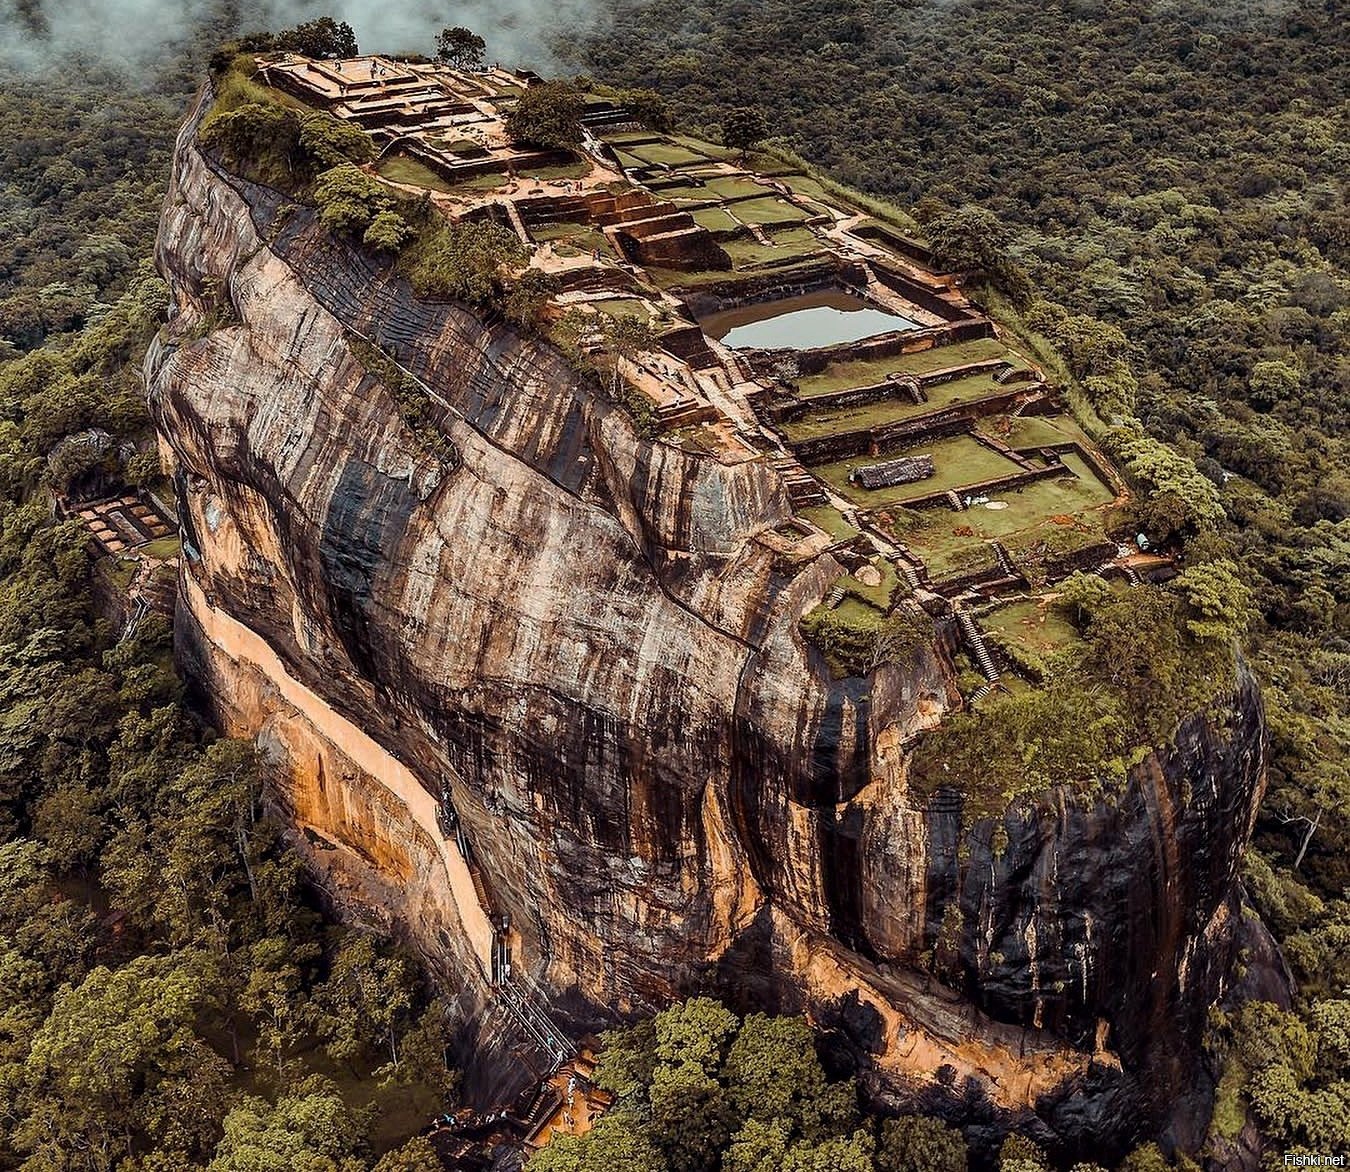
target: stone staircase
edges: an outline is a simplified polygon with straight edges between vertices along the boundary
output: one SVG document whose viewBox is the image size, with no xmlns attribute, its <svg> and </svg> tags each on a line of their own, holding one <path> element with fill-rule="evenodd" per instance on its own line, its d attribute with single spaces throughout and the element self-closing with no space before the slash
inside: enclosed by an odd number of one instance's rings
<svg viewBox="0 0 1350 1172">
<path fill-rule="evenodd" d="M 965 507 L 964 503 L 961 498 L 955 490 L 947 490 L 945 497 L 955 511 L 964 511 Z"/>
<path fill-rule="evenodd" d="M 902 558 L 897 559 L 895 563 L 900 573 L 913 592 L 917 593 L 924 587 L 919 576 L 918 569 L 911 563 Z"/>
<path fill-rule="evenodd" d="M 1005 547 L 999 541 L 992 541 L 990 544 L 993 550 L 997 564 L 1006 578 L 1020 578 L 1020 573 L 1012 561 Z"/>
<path fill-rule="evenodd" d="M 991 687 L 1000 680 L 1001 676 L 976 622 L 969 612 L 962 606 L 955 607 L 955 616 L 963 634 L 968 648 L 978 667 Z"/>
</svg>

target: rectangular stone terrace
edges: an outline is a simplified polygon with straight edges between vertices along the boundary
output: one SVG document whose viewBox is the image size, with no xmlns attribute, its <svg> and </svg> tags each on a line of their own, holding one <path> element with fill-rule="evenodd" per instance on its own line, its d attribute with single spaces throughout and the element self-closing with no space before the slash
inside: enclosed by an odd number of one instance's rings
<svg viewBox="0 0 1350 1172">
<path fill-rule="evenodd" d="M 535 152 L 510 143 L 503 118 L 535 75 L 495 68 L 474 74 L 375 56 L 328 63 L 291 56 L 259 60 L 265 81 L 367 129 L 383 149 L 371 172 L 404 191 L 426 193 L 447 218 L 489 214 L 512 227 L 557 288 L 547 313 L 645 317 L 656 329 L 652 349 L 617 362 L 629 387 L 651 399 L 661 439 L 729 462 L 767 460 L 782 476 L 799 520 L 768 539 L 780 552 L 805 558 L 832 547 L 845 564 L 892 587 L 839 595 L 882 614 L 908 596 L 943 596 L 958 606 L 1037 592 L 1076 567 L 1116 568 L 1124 580 L 1132 550 L 1118 550 L 1106 539 L 1104 512 L 1125 495 L 1125 485 L 1070 415 L 1036 363 L 963 294 L 959 274 L 939 272 L 928 250 L 900 224 L 870 214 L 796 167 L 759 155 L 752 167 L 731 150 L 681 135 L 650 132 L 603 95 L 590 95 L 583 118 L 585 141 L 578 151 Z M 931 473 L 888 478 L 866 470 L 905 459 Z"/>
</svg>

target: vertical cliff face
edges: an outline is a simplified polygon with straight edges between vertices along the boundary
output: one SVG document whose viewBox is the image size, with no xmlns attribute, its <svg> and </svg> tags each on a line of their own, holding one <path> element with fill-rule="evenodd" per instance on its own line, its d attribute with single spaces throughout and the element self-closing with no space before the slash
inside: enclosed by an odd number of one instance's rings
<svg viewBox="0 0 1350 1172">
<path fill-rule="evenodd" d="M 1234 877 L 1263 776 L 1260 702 L 1247 678 L 1222 720 L 1194 717 L 1171 750 L 1138 767 L 1125 794 L 1084 807 L 1065 791 L 1008 812 L 1000 836 L 989 823 L 962 830 L 958 805 L 914 802 L 905 785 L 906 744 L 944 713 L 951 694 L 941 641 L 867 680 L 835 680 L 799 637 L 798 622 L 841 571 L 828 553 L 783 557 L 787 494 L 766 462 L 733 463 L 639 438 L 626 414 L 593 392 L 551 347 L 457 305 L 416 300 L 402 279 L 322 232 L 307 209 L 217 170 L 195 147 L 193 121 L 184 129 L 161 231 L 158 262 L 174 290 L 173 320 L 146 361 L 151 403 L 177 483 L 189 549 L 179 627 L 182 660 L 225 727 L 257 737 L 278 765 L 278 795 L 325 886 L 353 912 L 402 928 L 449 978 L 486 1000 L 493 944 L 505 913 L 515 962 L 584 1016 L 651 1008 L 686 991 L 719 984 L 816 1011 L 894 1094 L 930 1091 L 1040 1125 L 1070 1143 L 1090 1125 L 1121 1140 L 1148 1128 L 1186 1086 L 1199 1024 L 1231 965 L 1238 916 Z M 360 360 L 374 343 L 430 388 L 455 455 L 427 451 L 402 420 L 394 394 Z M 952 988 L 917 975 L 945 923 L 960 923 Z M 451 804 L 477 864 L 470 869 L 443 819 Z"/>
</svg>

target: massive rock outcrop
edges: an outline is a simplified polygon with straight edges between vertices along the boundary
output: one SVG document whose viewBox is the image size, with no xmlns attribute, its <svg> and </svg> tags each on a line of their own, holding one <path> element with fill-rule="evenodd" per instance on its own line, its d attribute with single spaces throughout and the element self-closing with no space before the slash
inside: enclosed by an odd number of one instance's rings
<svg viewBox="0 0 1350 1172">
<path fill-rule="evenodd" d="M 783 486 L 765 462 L 732 463 L 639 438 L 627 414 L 598 395 L 548 345 L 455 304 L 419 301 L 393 271 L 323 233 L 309 210 L 221 171 L 197 149 L 193 120 L 183 131 L 159 241 L 159 265 L 173 287 L 172 320 L 146 362 L 151 404 L 178 487 L 188 553 L 179 622 L 181 657 L 223 726 L 257 737 L 278 765 L 278 794 L 322 883 L 349 912 L 400 927 L 473 1008 L 487 1002 L 494 936 L 580 1026 L 711 986 L 767 1003 L 810 1006 L 844 1049 L 867 1061 L 878 1094 L 938 1097 L 968 1118 L 1019 1118 L 1052 1142 L 1093 1138 L 1098 1152 L 1161 1125 L 1190 1086 L 1200 1023 L 1231 968 L 1241 917 L 1235 874 L 1263 778 L 1262 715 L 1249 678 L 1221 715 L 1188 720 L 1174 748 L 1146 759 L 1121 795 L 1083 804 L 1069 787 L 1009 811 L 998 835 L 988 822 L 963 830 L 957 801 L 916 802 L 906 789 L 906 745 L 951 702 L 945 639 L 866 680 L 835 680 L 799 636 L 798 621 L 840 572 L 828 553 L 794 565 L 774 535 L 791 516 Z M 421 447 L 370 359 L 372 343 L 391 354 L 433 393 L 454 458 Z M 961 978 L 943 984 L 920 974 L 946 922 Z M 451 802 L 477 865 L 469 868 L 444 819 Z"/>
</svg>

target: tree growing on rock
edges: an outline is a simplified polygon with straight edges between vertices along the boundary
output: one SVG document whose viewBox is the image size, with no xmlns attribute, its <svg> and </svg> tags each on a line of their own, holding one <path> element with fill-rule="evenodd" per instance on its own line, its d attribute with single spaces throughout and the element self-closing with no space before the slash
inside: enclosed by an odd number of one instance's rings
<svg viewBox="0 0 1350 1172">
<path fill-rule="evenodd" d="M 509 138 L 515 144 L 547 149 L 573 149 L 583 142 L 581 119 L 584 103 L 581 93 L 570 83 L 563 81 L 551 81 L 529 87 L 506 116 L 505 128 Z"/>
<path fill-rule="evenodd" d="M 484 64 L 486 45 L 485 39 L 464 26 L 456 26 L 443 28 L 437 37 L 437 59 L 457 69 L 475 70 L 481 68 Z"/>
<path fill-rule="evenodd" d="M 750 107 L 738 107 L 728 112 L 722 122 L 723 140 L 725 145 L 739 151 L 743 162 L 753 147 L 763 140 L 767 133 L 767 128 L 763 118 L 757 109 Z"/>
<path fill-rule="evenodd" d="M 354 32 L 349 23 L 336 21 L 332 16 L 325 16 L 298 25 L 277 35 L 273 43 L 276 49 L 299 53 L 317 59 L 339 59 L 353 57 L 358 53 L 358 47 Z"/>
</svg>

